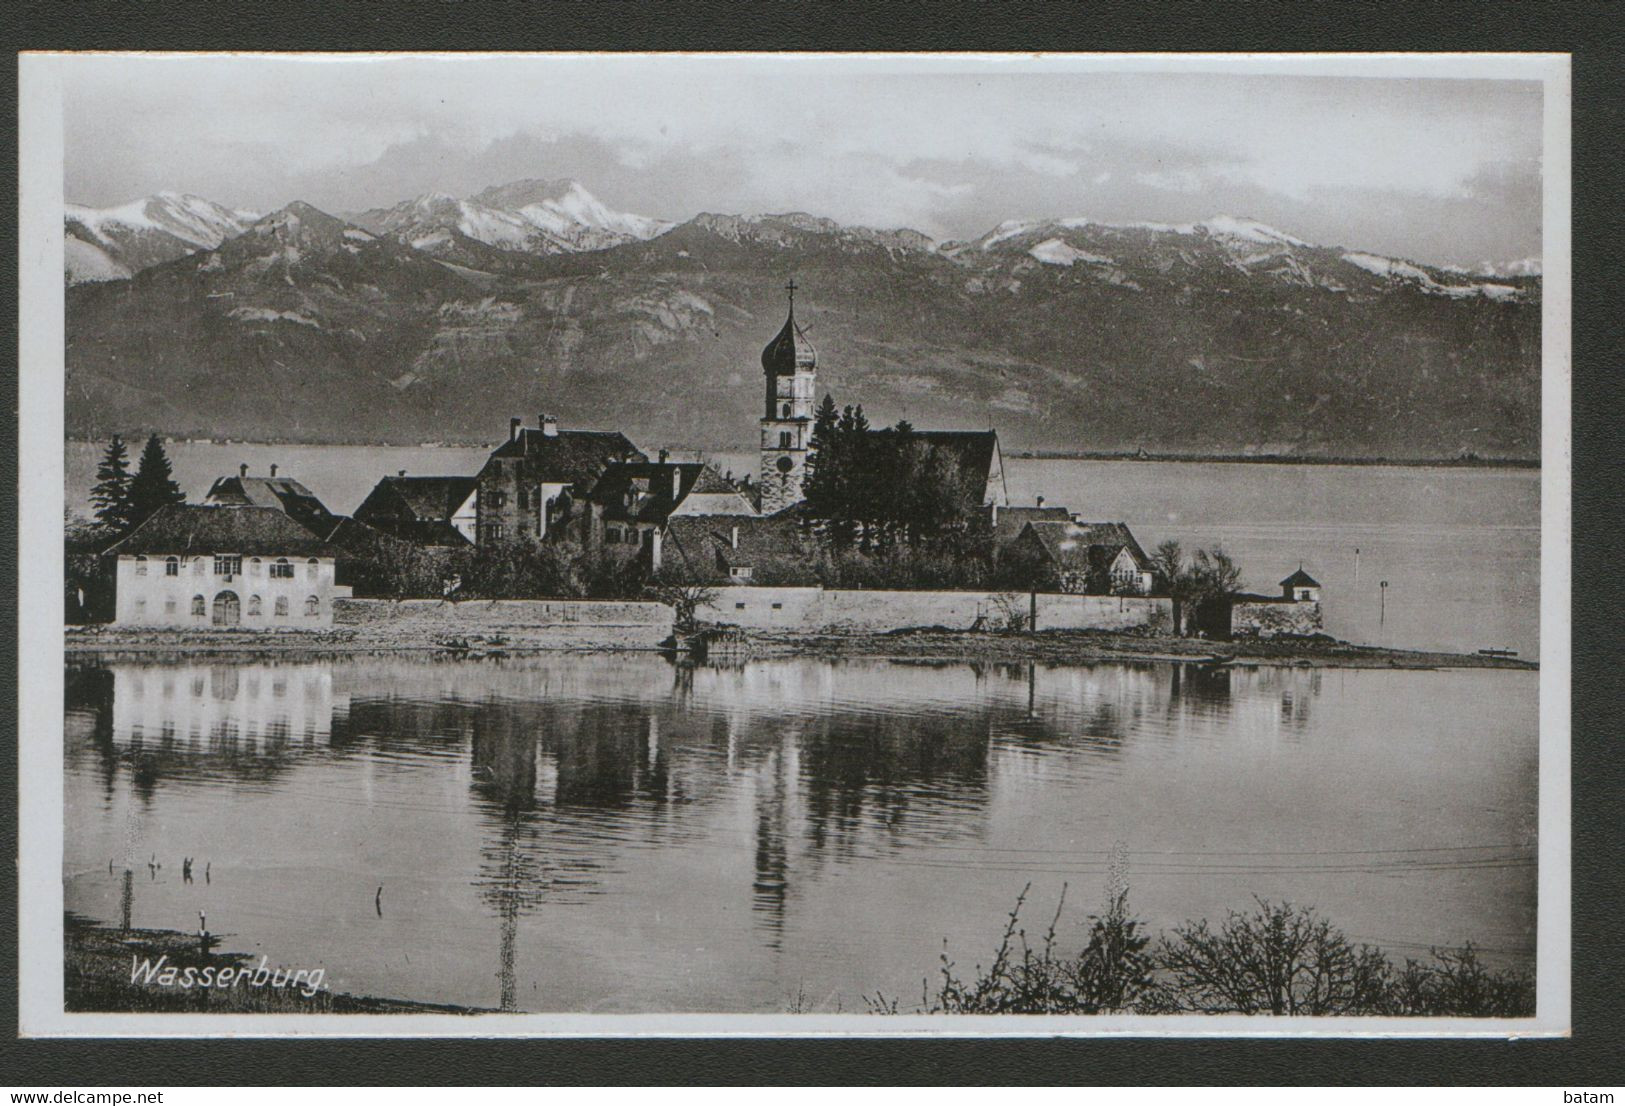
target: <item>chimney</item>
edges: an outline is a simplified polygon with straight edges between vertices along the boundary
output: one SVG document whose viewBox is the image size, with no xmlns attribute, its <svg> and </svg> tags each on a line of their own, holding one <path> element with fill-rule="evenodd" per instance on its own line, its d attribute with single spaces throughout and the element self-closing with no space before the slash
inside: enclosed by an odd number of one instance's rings
<svg viewBox="0 0 1625 1106">
<path fill-rule="evenodd" d="M 248 471 L 248 465 L 245 463 L 239 465 L 239 479 L 245 479 Z"/>
<path fill-rule="evenodd" d="M 544 414 L 539 416 L 539 424 L 544 436 L 551 437 L 555 437 L 559 434 L 557 417 L 550 415 Z"/>
<path fill-rule="evenodd" d="M 271 478 L 275 478 L 277 476 L 278 464 L 272 463 L 269 467 L 269 474 Z"/>
<path fill-rule="evenodd" d="M 730 540 L 730 548 L 737 550 L 738 546 L 739 527 L 735 525 L 731 527 Z"/>
<path fill-rule="evenodd" d="M 398 470 L 397 477 L 405 477 L 407 470 L 403 469 Z"/>
<path fill-rule="evenodd" d="M 518 417 L 510 417 L 510 442 L 517 440 L 519 434 L 519 430 L 522 423 L 522 419 Z"/>
<path fill-rule="evenodd" d="M 1038 508 L 1042 508 L 1045 501 L 1045 497 L 1039 494 L 1036 498 L 1036 505 Z"/>
<path fill-rule="evenodd" d="M 665 449 L 661 449 L 658 453 L 658 463 L 662 465 L 666 464 L 669 456 L 669 451 Z"/>
</svg>

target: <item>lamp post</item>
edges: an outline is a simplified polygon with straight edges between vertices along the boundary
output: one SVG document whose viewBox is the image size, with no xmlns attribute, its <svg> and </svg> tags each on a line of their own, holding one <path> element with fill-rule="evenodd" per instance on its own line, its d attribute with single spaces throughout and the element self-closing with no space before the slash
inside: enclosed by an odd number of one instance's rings
<svg viewBox="0 0 1625 1106">
<path fill-rule="evenodd" d="M 1380 583 L 1380 591 L 1379 628 L 1385 624 L 1385 607 L 1386 591 L 1389 586 L 1389 582 L 1383 579 Z"/>
</svg>

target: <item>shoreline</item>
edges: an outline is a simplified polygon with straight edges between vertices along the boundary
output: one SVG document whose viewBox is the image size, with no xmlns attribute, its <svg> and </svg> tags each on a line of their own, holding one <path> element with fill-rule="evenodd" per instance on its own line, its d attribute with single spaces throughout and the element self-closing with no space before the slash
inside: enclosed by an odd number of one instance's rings
<svg viewBox="0 0 1625 1106">
<path fill-rule="evenodd" d="M 966 631 L 931 627 L 879 633 L 747 633 L 733 654 L 738 660 L 799 656 L 827 658 L 862 657 L 912 660 L 1071 663 L 1156 662 L 1235 667 L 1273 666 L 1411 669 L 1472 668 L 1535 671 L 1539 663 L 1521 658 L 1363 646 L 1326 637 L 1224 641 L 1089 630 L 1059 630 L 1013 633 Z M 248 631 L 122 630 L 99 626 L 66 628 L 64 658 L 203 656 L 335 658 L 363 655 L 417 654 L 452 659 L 592 652 L 685 652 L 587 641 L 549 646 L 521 645 L 470 638 L 455 642 L 435 638 L 367 635 L 355 630 L 264 632 Z"/>
<path fill-rule="evenodd" d="M 252 954 L 223 951 L 201 952 L 198 936 L 171 930 L 133 928 L 127 931 L 67 912 L 64 916 L 64 1009 L 69 1013 L 446 1014 L 469 1015 L 496 1012 L 479 1008 L 338 992 L 322 988 L 307 996 L 299 989 L 245 985 L 180 987 L 133 980 L 135 960 L 158 961 L 161 956 L 178 969 L 254 970 Z"/>
<path fill-rule="evenodd" d="M 1385 456 L 1305 455 L 1262 453 L 1143 452 L 1136 450 L 1078 450 L 1031 448 L 1025 449 L 1010 448 L 1004 452 L 1009 460 L 1040 460 L 1120 461 L 1150 463 L 1274 464 L 1279 465 L 1502 469 L 1540 470 L 1541 458 L 1499 457 L 1452 457 L 1400 458 Z M 286 439 L 220 439 L 160 435 L 166 444 L 233 446 L 232 445 L 396 449 L 471 449 L 490 450 L 497 445 L 489 440 L 424 442 L 341 442 Z M 679 452 L 712 455 L 728 455 L 752 451 L 735 447 L 675 447 Z M 76 445 L 103 445 L 103 438 L 66 435 L 65 442 Z"/>
</svg>

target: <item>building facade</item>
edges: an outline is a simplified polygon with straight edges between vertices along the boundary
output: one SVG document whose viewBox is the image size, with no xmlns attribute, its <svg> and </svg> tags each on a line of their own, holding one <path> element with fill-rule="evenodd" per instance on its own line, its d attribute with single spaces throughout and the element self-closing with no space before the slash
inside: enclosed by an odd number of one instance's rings
<svg viewBox="0 0 1625 1106">
<path fill-rule="evenodd" d="M 115 625 L 135 627 L 210 629 L 326 629 L 332 625 L 334 599 L 349 597 L 350 589 L 335 583 L 336 548 L 319 540 L 277 508 L 175 505 L 160 510 L 107 552 L 116 558 Z"/>
<path fill-rule="evenodd" d="M 476 542 L 481 545 L 523 538 L 537 540 L 570 537 L 573 522 L 579 525 L 585 516 L 581 504 L 599 477 L 615 462 L 647 462 L 647 457 L 619 432 L 560 429 L 556 418 L 542 414 L 535 428 L 522 428 L 520 418 L 511 419 L 509 439 L 494 451 L 476 478 Z"/>
</svg>

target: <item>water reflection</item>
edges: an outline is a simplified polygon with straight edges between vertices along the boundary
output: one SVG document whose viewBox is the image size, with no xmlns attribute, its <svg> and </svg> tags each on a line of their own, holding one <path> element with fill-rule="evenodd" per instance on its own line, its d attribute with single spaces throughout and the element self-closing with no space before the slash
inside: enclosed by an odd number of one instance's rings
<svg viewBox="0 0 1625 1106">
<path fill-rule="evenodd" d="M 469 933 L 465 990 L 429 996 L 520 1010 L 544 1002 L 535 980 L 562 987 L 561 943 L 573 941 L 582 974 L 570 993 L 591 993 L 590 961 L 601 974 L 664 952 L 679 932 L 711 932 L 737 958 L 743 942 L 773 963 L 801 964 L 809 936 L 856 885 L 934 910 L 935 896 L 987 896 L 973 906 L 995 920 L 1009 907 L 1000 877 L 1092 873 L 1115 838 L 1147 851 L 1136 878 L 1203 869 L 1203 850 L 1276 832 L 1258 818 L 1311 819 L 1328 770 L 1305 756 L 1354 755 L 1322 740 L 1326 698 L 1344 704 L 1343 674 L 1310 669 L 1144 664 L 1061 665 L 782 660 L 719 666 L 677 664 L 649 654 L 460 660 L 386 658 L 296 663 L 109 664 L 68 670 L 68 775 L 88 785 L 70 812 L 69 841 L 86 885 L 69 899 L 87 913 L 117 919 L 122 869 L 157 857 L 175 870 L 207 839 L 216 877 L 189 889 L 160 876 L 140 881 L 138 909 L 166 920 L 193 915 L 198 892 L 241 896 L 220 909 L 236 932 L 309 941 L 313 924 L 355 970 L 372 954 L 361 931 L 327 912 L 329 898 L 374 906 L 376 884 L 389 879 L 379 920 L 396 941 L 416 927 L 451 948 Z M 1494 801 L 1525 818 L 1522 794 L 1509 782 Z M 254 861 L 273 874 L 219 886 Z M 1367 795 L 1356 820 L 1390 797 Z M 819 948 L 843 947 L 847 937 L 823 935 Z M 1322 832 L 1292 823 L 1299 839 Z"/>
</svg>

